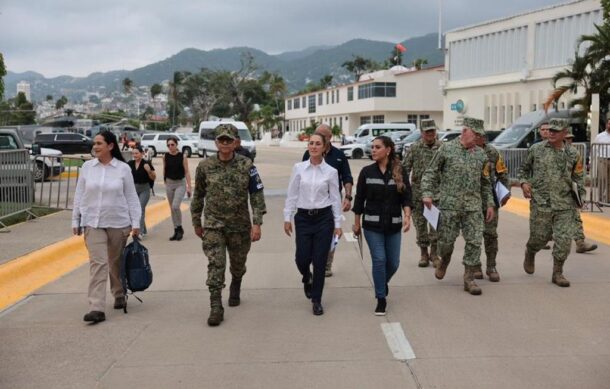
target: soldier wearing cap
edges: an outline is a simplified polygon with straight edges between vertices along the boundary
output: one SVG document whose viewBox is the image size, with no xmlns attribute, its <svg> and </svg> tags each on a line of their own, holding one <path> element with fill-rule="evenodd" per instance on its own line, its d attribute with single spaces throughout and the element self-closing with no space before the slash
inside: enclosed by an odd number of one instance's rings
<svg viewBox="0 0 610 389">
<path fill-rule="evenodd" d="M 576 246 L 576 253 L 585 253 L 597 249 L 597 245 L 586 242 L 582 220 L 579 212 L 577 212 L 576 227 L 576 234 L 574 239 Z M 568 128 L 568 131 L 566 135 L 565 140 L 566 144 L 571 146 L 575 148 L 572 144 L 574 136 L 571 128 Z"/>
<path fill-rule="evenodd" d="M 221 292 L 225 285 L 226 254 L 228 250 L 230 261 L 230 270 L 232 278 L 228 303 L 230 307 L 240 305 L 240 290 L 242 278 L 246 271 L 246 259 L 252 242 L 258 241 L 261 236 L 261 227 L 266 209 L 262 182 L 251 160 L 235 152 L 237 133 L 237 129 L 232 124 L 222 124 L 216 128 L 216 138 L 217 154 L 200 162 L 196 171 L 195 188 L 191 205 L 192 220 L 195 232 L 202 240 L 203 250 L 208 259 L 208 277 L 206 283 L 210 292 L 211 310 L 207 325 L 214 326 L 218 325 L 224 320 L 224 311 L 221 298 Z M 252 210 L 252 221 L 248 208 L 248 199 Z M 202 214 L 204 221 L 202 225 Z"/>
<path fill-rule="evenodd" d="M 485 136 L 482 120 L 465 117 L 461 137 L 442 145 L 437 152 L 423 175 L 421 187 L 424 207 L 432 208 L 434 193 L 439 193 L 440 220 L 438 227 L 438 252 L 441 259 L 437 261 L 435 275 L 437 279 L 443 279 L 451 259 L 455 242 L 461 230 L 466 242 L 463 263 L 465 267 L 464 278 L 464 290 L 473 295 L 481 295 L 481 290 L 474 280 L 474 272 L 480 265 L 481 244 L 483 237 L 484 222 L 480 204 L 486 205 L 485 223 L 491 221 L 494 216 L 494 207 L 485 152 L 476 146 L 476 138 Z"/>
<path fill-rule="evenodd" d="M 510 198 L 510 190 L 511 186 L 507 168 L 502 157 L 497 149 L 487 143 L 486 137 L 477 137 L 477 144 L 485 153 L 487 157 L 487 162 L 495 208 L 494 218 L 488 223 L 484 224 L 483 239 L 486 257 L 486 273 L 491 282 L 499 282 L 500 278 L 499 274 L 496 268 L 496 259 L 498 251 L 498 237 L 497 230 L 499 214 L 499 207 L 505 205 Z M 501 199 L 497 198 L 495 191 L 495 187 L 498 182 L 509 190 L 509 194 Z M 475 279 L 483 279 L 483 273 L 480 266 L 475 273 Z M 483 204 L 483 213 L 485 216 L 486 210 L 486 204 Z"/>
<path fill-rule="evenodd" d="M 528 155 L 519 172 L 519 178 L 524 197 L 530 199 L 530 235 L 526 247 L 524 262 L 523 266 L 526 273 L 533 274 L 535 270 L 535 256 L 550 240 L 554 241 L 552 254 L 553 262 L 552 282 L 561 287 L 569 287 L 571 283 L 563 276 L 563 266 L 569 254 L 571 247 L 571 241 L 575 235 L 578 206 L 572 194 L 573 183 L 582 199 L 585 195 L 583 166 L 582 159 L 574 147 L 569 147 L 563 142 L 570 124 L 564 119 L 551 119 L 549 123 L 550 132 L 547 140 L 534 145 L 528 150 Z"/>
<path fill-rule="evenodd" d="M 416 229 L 416 240 L 421 252 L 419 267 L 426 267 L 437 258 L 437 233 L 429 224 L 423 215 L 423 210 L 421 180 L 424 172 L 438 150 L 443 143 L 437 139 L 437 129 L 434 120 L 421 120 L 421 129 L 422 135 L 421 139 L 412 145 L 409 150 L 403 161 L 403 166 L 407 176 L 411 173 L 411 182 L 413 198 L 413 203 L 415 208 L 412 215 Z M 432 197 L 434 205 L 438 205 L 438 193 L 434 193 Z"/>
</svg>

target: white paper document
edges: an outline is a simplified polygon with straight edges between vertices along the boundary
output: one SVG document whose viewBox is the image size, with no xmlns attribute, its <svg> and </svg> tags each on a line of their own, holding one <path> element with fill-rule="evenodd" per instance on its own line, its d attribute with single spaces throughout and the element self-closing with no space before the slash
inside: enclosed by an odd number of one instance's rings
<svg viewBox="0 0 610 389">
<path fill-rule="evenodd" d="M 496 197 L 498 200 L 500 206 L 506 196 L 510 195 L 510 191 L 499 181 L 497 181 L 494 189 L 495 191 Z"/>
<path fill-rule="evenodd" d="M 436 230 L 437 230 L 440 213 L 440 210 L 435 206 L 433 204 L 429 210 L 426 206 L 424 206 L 423 215 L 432 227 Z"/>
<path fill-rule="evenodd" d="M 339 236 L 335 235 L 334 235 L 332 240 L 331 242 L 330 251 L 334 251 L 336 248 L 340 240 Z"/>
</svg>

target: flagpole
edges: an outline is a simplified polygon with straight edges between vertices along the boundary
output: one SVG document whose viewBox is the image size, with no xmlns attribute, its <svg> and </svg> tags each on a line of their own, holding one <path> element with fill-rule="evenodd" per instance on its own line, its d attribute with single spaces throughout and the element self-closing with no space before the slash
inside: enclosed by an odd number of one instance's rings
<svg viewBox="0 0 610 389">
<path fill-rule="evenodd" d="M 440 51 L 442 48 L 442 0 L 439 0 L 438 3 L 439 4 L 438 9 L 438 47 Z"/>
</svg>

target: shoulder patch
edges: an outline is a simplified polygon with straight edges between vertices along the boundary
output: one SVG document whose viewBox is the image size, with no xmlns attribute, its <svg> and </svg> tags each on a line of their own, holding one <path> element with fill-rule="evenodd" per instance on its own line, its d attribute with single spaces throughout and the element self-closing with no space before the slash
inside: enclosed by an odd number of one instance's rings
<svg viewBox="0 0 610 389">
<path fill-rule="evenodd" d="M 496 164 L 496 172 L 499 173 L 506 173 L 508 170 L 505 164 L 501 155 L 499 155 Z"/>
<path fill-rule="evenodd" d="M 583 172 L 583 168 L 582 159 L 579 154 L 578 158 L 577 156 L 577 161 L 575 166 L 574 167 L 574 172 L 578 174 L 584 173 Z"/>
<path fill-rule="evenodd" d="M 486 163 L 485 162 L 483 170 L 483 174 L 485 177 L 489 177 L 490 176 L 489 165 L 490 164 Z"/>
</svg>

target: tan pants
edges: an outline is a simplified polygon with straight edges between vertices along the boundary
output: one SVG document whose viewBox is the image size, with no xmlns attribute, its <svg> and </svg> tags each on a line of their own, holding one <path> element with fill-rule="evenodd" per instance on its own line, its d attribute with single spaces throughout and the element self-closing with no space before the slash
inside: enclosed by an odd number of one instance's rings
<svg viewBox="0 0 610 389">
<path fill-rule="evenodd" d="M 118 228 L 98 228 L 86 227 L 85 232 L 85 241 L 90 257 L 90 276 L 88 292 L 89 307 L 91 311 L 105 311 L 106 288 L 108 276 L 110 275 L 111 292 L 115 298 L 124 295 L 120 279 L 120 269 L 122 252 L 125 246 L 132 227 Z"/>
</svg>

